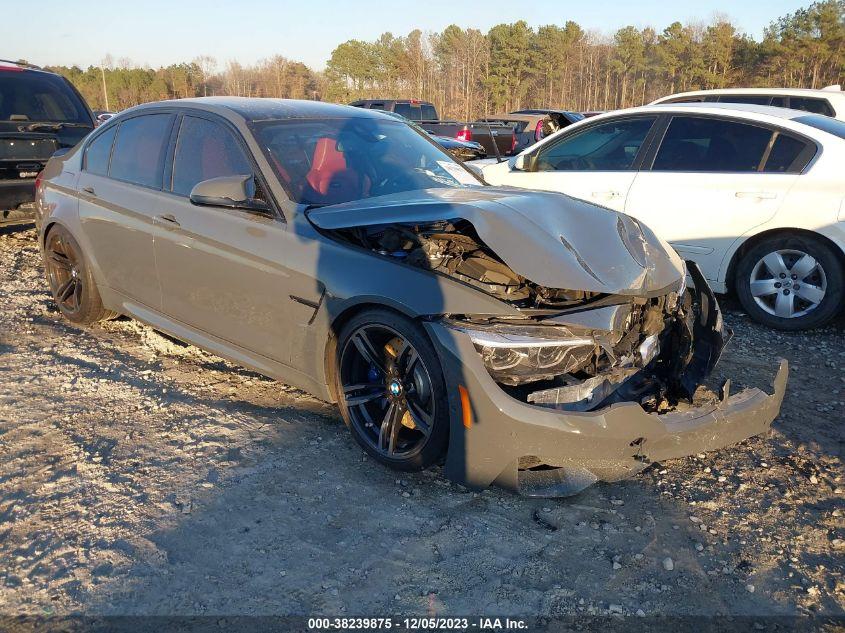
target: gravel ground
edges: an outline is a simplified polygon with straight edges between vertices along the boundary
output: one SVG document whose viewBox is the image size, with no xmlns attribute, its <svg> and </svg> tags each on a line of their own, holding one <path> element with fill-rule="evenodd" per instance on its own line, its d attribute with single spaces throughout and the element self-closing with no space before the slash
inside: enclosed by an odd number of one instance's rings
<svg viewBox="0 0 845 633">
<path fill-rule="evenodd" d="M 0 526 L 0 614 L 423 614 L 565 615 L 602 613 L 776 615 L 845 613 L 845 470 L 843 464 L 845 402 L 845 330 L 842 323 L 811 333 L 784 334 L 758 327 L 728 304 L 726 318 L 737 334 L 718 370 L 740 382 L 768 387 L 777 356 L 789 359 L 792 373 L 784 408 L 771 434 L 723 451 L 655 465 L 631 481 L 592 487 L 574 498 L 532 501 L 495 489 L 476 494 L 449 483 L 437 469 L 401 477 L 365 458 L 350 437 L 334 407 L 189 346 L 179 344 L 128 318 L 89 329 L 79 329 L 62 320 L 47 292 L 32 230 L 0 230 Z"/>
</svg>

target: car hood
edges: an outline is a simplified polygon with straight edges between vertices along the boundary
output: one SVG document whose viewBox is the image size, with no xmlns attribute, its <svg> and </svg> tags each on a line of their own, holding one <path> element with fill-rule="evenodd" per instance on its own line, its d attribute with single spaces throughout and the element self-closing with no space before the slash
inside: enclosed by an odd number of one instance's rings
<svg viewBox="0 0 845 633">
<path fill-rule="evenodd" d="M 683 262 L 672 249 L 649 229 L 623 214 L 561 194 L 500 187 L 474 187 L 465 189 L 437 188 L 400 193 L 308 210 L 307 217 L 316 227 L 327 230 L 398 223 L 415 224 L 444 220 L 462 219 L 471 223 L 483 242 L 514 271 L 536 284 L 554 288 L 624 295 L 646 295 L 678 285 L 684 276 Z"/>
</svg>

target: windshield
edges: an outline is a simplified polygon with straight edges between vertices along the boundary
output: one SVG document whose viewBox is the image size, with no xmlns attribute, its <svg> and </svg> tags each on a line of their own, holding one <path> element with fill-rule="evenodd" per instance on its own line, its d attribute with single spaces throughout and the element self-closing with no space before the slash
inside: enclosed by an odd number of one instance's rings
<svg viewBox="0 0 845 633">
<path fill-rule="evenodd" d="M 426 188 L 481 186 L 481 182 L 468 170 L 454 160 L 441 148 L 406 123 L 378 118 L 353 117 L 344 119 L 299 119 L 256 122 L 254 126 L 256 136 L 282 184 L 295 203 L 322 206 Z"/>
<path fill-rule="evenodd" d="M 92 121 L 84 105 L 76 94 L 60 77 L 45 73 L 17 72 L 0 72 L 0 121 L 45 122 L 77 123 L 92 126 Z"/>
</svg>

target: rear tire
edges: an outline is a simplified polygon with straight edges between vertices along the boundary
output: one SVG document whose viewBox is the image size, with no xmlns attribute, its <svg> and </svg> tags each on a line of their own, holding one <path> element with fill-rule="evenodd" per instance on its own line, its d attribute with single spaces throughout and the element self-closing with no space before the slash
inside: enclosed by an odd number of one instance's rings
<svg viewBox="0 0 845 633">
<path fill-rule="evenodd" d="M 817 328 L 827 323 L 839 313 L 843 306 L 843 266 L 837 254 L 829 245 L 817 238 L 803 235 L 781 235 L 765 239 L 751 248 L 739 261 L 734 279 L 737 295 L 746 312 L 756 321 L 773 328 L 790 331 Z"/>
<path fill-rule="evenodd" d="M 56 304 L 63 316 L 74 323 L 85 325 L 115 318 L 117 314 L 104 307 L 90 268 L 87 264 L 80 246 L 67 229 L 60 225 L 55 225 L 49 231 L 45 239 L 44 258 L 46 277 Z"/>
<path fill-rule="evenodd" d="M 444 453 L 449 434 L 449 407 L 444 379 L 438 356 L 424 331 L 410 319 L 384 309 L 371 309 L 358 314 L 342 327 L 337 339 L 334 379 L 334 388 L 342 416 L 357 443 L 375 460 L 393 469 L 404 471 L 421 470 L 436 462 Z"/>
</svg>

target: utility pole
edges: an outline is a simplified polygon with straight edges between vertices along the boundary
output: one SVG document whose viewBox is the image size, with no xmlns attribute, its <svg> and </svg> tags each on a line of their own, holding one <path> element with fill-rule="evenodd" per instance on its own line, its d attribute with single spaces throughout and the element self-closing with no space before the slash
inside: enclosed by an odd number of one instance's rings
<svg viewBox="0 0 845 633">
<path fill-rule="evenodd" d="M 104 68 L 101 62 L 101 74 L 102 82 L 103 94 L 105 105 L 105 110 L 110 111 L 105 79 Z"/>
</svg>

